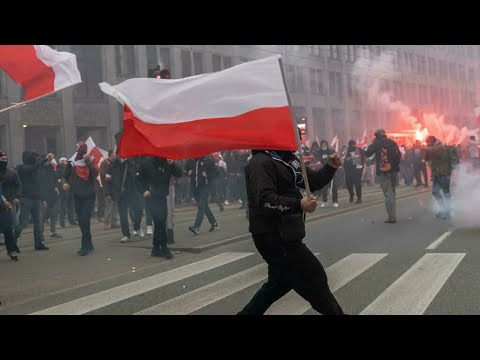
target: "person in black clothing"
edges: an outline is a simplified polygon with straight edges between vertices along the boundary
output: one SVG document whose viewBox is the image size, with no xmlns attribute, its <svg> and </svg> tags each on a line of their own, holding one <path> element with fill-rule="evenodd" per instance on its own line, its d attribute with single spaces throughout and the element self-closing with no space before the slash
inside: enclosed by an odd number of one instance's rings
<svg viewBox="0 0 480 360">
<path fill-rule="evenodd" d="M 344 159 L 345 180 L 347 188 L 349 192 L 350 198 L 350 203 L 352 203 L 354 199 L 354 193 L 353 189 L 355 186 L 355 191 L 357 198 L 357 204 L 362 203 L 362 187 L 361 180 L 363 172 L 365 161 L 365 154 L 364 150 L 357 147 L 355 140 L 350 140 L 348 144 L 348 148 L 344 155 Z"/>
<path fill-rule="evenodd" d="M 0 152 L 0 182 L 3 186 L 3 195 L 12 206 L 12 224 L 14 228 L 18 224 L 17 213 L 17 207 L 20 202 L 22 191 L 22 185 L 16 171 L 12 168 L 7 168 L 8 162 L 8 156 L 6 153 Z"/>
<path fill-rule="evenodd" d="M 385 198 L 385 204 L 388 215 L 388 218 L 383 222 L 391 224 L 396 223 L 396 194 L 395 190 L 398 183 L 398 173 L 400 169 L 400 163 L 401 155 L 397 144 L 393 140 L 388 139 L 383 129 L 378 129 L 375 133 L 376 137 L 371 145 L 366 149 L 365 156 L 370 157 L 375 154 L 376 164 L 376 173 Z"/>
<path fill-rule="evenodd" d="M 40 170 L 40 178 L 42 198 L 46 201 L 46 206 L 43 210 L 43 220 L 49 219 L 50 223 L 50 236 L 53 238 L 61 238 L 63 237 L 56 233 L 57 208 L 59 192 L 58 186 L 58 177 L 52 164 L 53 154 L 47 154 L 47 160 Z M 44 227 L 44 221 L 42 221 L 42 227 Z"/>
<path fill-rule="evenodd" d="M 139 163 L 134 158 L 122 159 L 117 159 L 110 164 L 107 171 L 106 177 L 105 196 L 112 196 L 112 200 L 118 204 L 118 210 L 120 217 L 120 221 L 122 236 L 121 242 L 127 242 L 131 237 L 128 218 L 130 209 L 130 215 L 133 221 L 134 234 L 144 238 L 144 234 L 141 228 L 141 221 L 143 216 L 142 201 L 140 195 L 137 190 L 136 179 L 139 167 Z"/>
<path fill-rule="evenodd" d="M 168 211 L 167 206 L 167 198 L 169 191 L 171 176 L 178 177 L 182 176 L 182 169 L 176 165 L 173 160 L 168 160 L 163 158 L 155 157 L 144 160 L 141 164 L 137 177 L 137 185 L 139 190 L 143 195 L 146 200 L 146 205 L 149 210 L 152 217 L 154 226 L 153 245 L 151 255 L 155 257 L 164 257 L 168 259 L 174 258 L 167 246 L 168 239 L 167 234 L 166 223 Z"/>
<path fill-rule="evenodd" d="M 14 203 L 18 204 L 21 194 L 21 184 L 14 170 L 7 168 L 8 162 L 8 158 L 7 154 L 0 151 L 0 233 L 3 233 L 5 240 L 5 245 L 7 249 L 7 254 L 13 261 L 18 261 L 18 257 L 13 230 L 13 218 L 12 213 L 14 210 Z"/>
<path fill-rule="evenodd" d="M 77 142 L 77 153 L 74 161 L 69 161 L 65 170 L 64 178 L 67 180 L 64 186 L 64 191 L 72 190 L 73 194 L 75 210 L 78 216 L 78 220 L 82 235 L 81 246 L 77 254 L 81 256 L 85 256 L 94 250 L 90 228 L 90 223 L 95 201 L 95 180 L 98 175 L 98 171 L 93 165 L 90 157 L 87 153 L 87 145 L 84 141 Z"/>
<path fill-rule="evenodd" d="M 198 209 L 197 215 L 193 226 L 187 228 L 196 235 L 200 234 L 200 228 L 205 214 L 211 225 L 210 232 L 219 231 L 219 227 L 214 216 L 209 207 L 208 202 L 209 197 L 216 175 L 216 169 L 214 161 L 209 156 L 206 156 L 195 159 L 193 170 L 189 170 L 194 191 L 194 197 L 196 201 Z"/>
<path fill-rule="evenodd" d="M 60 194 L 59 219 L 60 226 L 65 229 L 65 217 L 67 217 L 69 222 L 72 227 L 78 225 L 74 218 L 74 213 L 73 194 L 69 191 L 63 191 L 63 186 L 65 182 L 64 175 L 67 164 L 67 158 L 61 158 L 60 163 L 57 168 L 57 176 L 59 184 Z"/>
<path fill-rule="evenodd" d="M 15 229 L 15 235 L 16 251 L 19 252 L 17 241 L 22 231 L 27 225 L 32 215 L 34 227 L 34 236 L 35 250 L 46 250 L 50 249 L 43 244 L 44 239 L 42 221 L 42 201 L 43 194 L 41 194 L 40 171 L 43 165 L 47 160 L 46 156 L 42 157 L 35 151 L 26 150 L 22 154 L 23 164 L 18 166 L 17 171 L 20 180 L 22 184 L 22 196 L 20 202 L 20 208 L 19 223 Z"/>
<path fill-rule="evenodd" d="M 322 197 L 322 202 L 321 207 L 326 207 L 328 199 L 328 192 L 331 188 L 332 196 L 332 201 L 334 206 L 338 208 L 338 192 L 336 176 L 332 177 L 332 184 L 328 184 L 321 189 L 320 189 Z M 329 156 L 336 152 L 335 150 L 329 147 L 327 140 L 321 140 L 320 148 L 314 153 L 314 157 L 321 162 L 323 167 L 328 164 Z"/>
<path fill-rule="evenodd" d="M 343 311 L 330 290 L 324 268 L 317 258 L 302 241 L 305 236 L 305 212 L 313 213 L 317 204 L 314 196 L 305 197 L 300 190 L 305 187 L 299 159 L 290 151 L 253 150 L 253 156 L 245 170 L 249 211 L 249 229 L 256 247 L 268 265 L 268 280 L 238 315 L 262 315 L 276 301 L 293 289 L 312 305 L 313 309 L 324 315 L 342 315 Z M 320 189 L 328 184 L 341 164 L 341 160 L 338 154 L 332 154 L 323 168 L 317 171 L 307 169 L 308 180 L 312 191 Z"/>
</svg>

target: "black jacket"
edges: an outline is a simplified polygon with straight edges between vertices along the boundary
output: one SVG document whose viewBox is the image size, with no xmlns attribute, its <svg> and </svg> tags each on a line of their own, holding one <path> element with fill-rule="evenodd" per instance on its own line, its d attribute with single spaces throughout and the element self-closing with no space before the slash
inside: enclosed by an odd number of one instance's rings
<svg viewBox="0 0 480 360">
<path fill-rule="evenodd" d="M 37 159 L 38 154 L 34 151 L 25 150 L 22 154 L 23 163 L 17 167 L 17 173 L 21 183 L 22 183 L 22 197 L 26 198 L 35 199 L 40 199 L 41 195 L 40 186 L 41 186 L 40 179 L 40 170 L 43 165 L 47 160 L 45 158 L 41 158 Z"/>
<path fill-rule="evenodd" d="M 180 167 L 174 163 L 169 165 L 165 158 L 152 158 L 142 162 L 137 177 L 138 190 L 142 194 L 146 191 L 150 191 L 151 198 L 164 198 L 169 195 L 169 190 L 171 175 L 178 178 L 182 176 L 182 171 Z"/>
<path fill-rule="evenodd" d="M 362 149 L 355 146 L 349 146 L 346 150 L 344 155 L 345 157 L 344 163 L 344 167 L 345 171 L 350 172 L 356 170 L 360 170 L 364 168 L 365 162 L 365 151 Z"/>
<path fill-rule="evenodd" d="M 253 235 L 278 232 L 282 217 L 288 214 L 303 214 L 300 203 L 303 196 L 299 188 L 304 188 L 303 178 L 301 174 L 300 161 L 290 152 L 275 152 L 282 154 L 282 158 L 291 164 L 291 167 L 280 160 L 275 159 L 264 151 L 253 151 L 253 156 L 245 169 L 247 192 L 249 211 L 250 231 Z M 327 165 L 317 172 L 307 168 L 307 173 L 310 186 L 312 192 L 319 190 L 331 181 L 335 173 L 336 169 Z M 297 177 L 298 189 L 295 183 Z"/>
<path fill-rule="evenodd" d="M 55 170 L 51 164 L 42 166 L 39 170 L 40 177 L 41 195 L 41 199 L 50 202 L 54 202 L 56 199 L 58 193 L 54 190 L 59 188 L 57 174 Z"/>
<path fill-rule="evenodd" d="M 313 155 L 315 158 L 317 160 L 321 162 L 324 167 L 328 162 L 328 158 L 331 154 L 335 153 L 335 150 L 333 148 L 327 147 L 326 151 L 321 148 L 317 151 L 313 153 Z"/>
<path fill-rule="evenodd" d="M 129 158 L 123 162 L 119 159 L 115 160 L 109 165 L 106 176 L 106 184 L 104 188 L 105 196 L 111 196 L 114 202 L 118 202 L 120 198 L 126 196 L 133 199 L 138 197 L 136 182 L 137 175 L 139 168 L 139 164 L 135 159 Z"/>
<path fill-rule="evenodd" d="M 22 185 L 18 176 L 15 170 L 10 168 L 6 168 L 4 172 L 0 172 L 0 183 L 2 187 L 3 191 L 3 196 L 11 203 L 15 198 L 20 199 L 22 192 Z"/>
<path fill-rule="evenodd" d="M 217 171 L 214 160 L 210 156 L 206 156 L 195 160 L 193 167 L 193 173 L 191 177 L 191 181 L 192 187 L 197 189 L 202 188 L 210 188 L 214 181 L 217 176 Z M 207 176 L 206 178 L 201 174 L 205 172 Z"/>
<path fill-rule="evenodd" d="M 365 156 L 370 157 L 375 154 L 376 166 L 376 174 L 379 175 L 383 173 L 380 169 L 381 154 L 382 148 L 390 148 L 394 152 L 398 154 L 396 161 L 393 163 L 391 163 L 393 169 L 386 173 L 397 172 L 401 169 L 399 167 L 401 158 L 400 151 L 397 144 L 393 140 L 389 139 L 385 136 L 381 136 L 383 137 L 376 138 L 372 144 L 368 147 L 365 153 Z"/>
<path fill-rule="evenodd" d="M 95 196 L 95 180 L 98 175 L 98 171 L 93 165 L 91 161 L 88 161 L 86 166 L 88 167 L 89 171 L 89 175 L 86 181 L 79 177 L 76 172 L 73 166 L 71 161 L 69 161 L 65 169 L 64 176 L 65 179 L 70 185 L 72 193 L 76 196 L 83 199 Z"/>
</svg>

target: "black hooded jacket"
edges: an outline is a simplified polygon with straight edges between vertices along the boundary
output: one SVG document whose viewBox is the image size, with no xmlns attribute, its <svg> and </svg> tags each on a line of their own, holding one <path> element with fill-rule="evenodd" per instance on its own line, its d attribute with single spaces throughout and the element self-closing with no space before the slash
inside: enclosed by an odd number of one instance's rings
<svg viewBox="0 0 480 360">
<path fill-rule="evenodd" d="M 313 154 L 315 158 L 316 159 L 321 162 L 324 167 L 328 162 L 328 158 L 331 154 L 335 153 L 335 150 L 329 147 L 327 142 L 325 141 L 321 141 L 321 144 L 319 149 L 313 153 Z M 327 145 L 327 149 L 325 150 L 322 149 L 322 145 L 325 144 Z"/>
<path fill-rule="evenodd" d="M 10 168 L 6 168 L 4 171 L 0 171 L 0 184 L 2 185 L 3 195 L 7 200 L 7 201 L 12 202 L 15 198 L 20 199 L 22 194 L 22 185 L 16 171 Z"/>
<path fill-rule="evenodd" d="M 43 165 L 47 160 L 44 158 L 37 158 L 40 156 L 35 151 L 25 150 L 22 154 L 23 163 L 17 167 L 17 173 L 19 178 L 22 185 L 22 197 L 26 198 L 35 199 L 41 199 L 42 196 L 41 191 L 41 187 L 40 170 Z"/>
<path fill-rule="evenodd" d="M 275 153 L 280 155 L 281 159 L 271 155 L 264 151 L 253 150 L 253 155 L 245 169 L 249 211 L 250 231 L 253 235 L 267 233 L 277 233 L 283 216 L 290 214 L 302 214 L 301 203 L 302 195 L 300 188 L 304 188 L 303 178 L 301 174 L 300 161 L 291 151 L 276 151 Z M 307 168 L 308 181 L 312 192 L 319 190 L 331 181 L 337 170 L 327 164 L 321 170 L 315 171 Z"/>
<path fill-rule="evenodd" d="M 172 175 L 178 178 L 182 176 L 182 171 L 180 167 L 174 163 L 168 164 L 166 159 L 157 157 L 146 159 L 140 164 L 140 168 L 137 177 L 138 188 L 139 192 L 143 194 L 146 191 L 150 191 L 151 197 L 154 198 L 158 197 L 163 199 L 170 194 L 169 193 L 170 179 Z"/>
</svg>

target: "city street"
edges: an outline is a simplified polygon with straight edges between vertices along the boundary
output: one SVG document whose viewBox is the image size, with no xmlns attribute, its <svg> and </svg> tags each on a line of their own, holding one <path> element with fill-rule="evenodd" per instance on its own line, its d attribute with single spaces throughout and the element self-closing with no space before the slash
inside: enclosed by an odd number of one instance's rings
<svg viewBox="0 0 480 360">
<path fill-rule="evenodd" d="M 19 240 L 21 261 L 15 263 L 9 260 L 4 249 L 0 252 L 0 314 L 137 314 L 141 315 L 184 314 L 232 315 L 240 311 L 267 278 L 266 266 L 251 242 L 244 210 L 237 203 L 229 205 L 222 214 L 214 204 L 212 208 L 221 229 L 214 233 L 208 233 L 209 223 L 204 222 L 199 236 L 195 236 L 187 230 L 195 215 L 194 207 L 177 208 L 175 229 L 176 243 L 170 247 L 176 256 L 173 260 L 150 257 L 151 237 L 133 238 L 130 243 L 120 244 L 120 229 L 105 231 L 102 224 L 92 223 L 93 240 L 96 250 L 91 256 L 81 257 L 74 255 L 80 243 L 78 228 L 59 229 L 65 239 L 45 241 L 50 251 L 34 251 L 31 225 Z M 397 191 L 397 224 L 383 224 L 386 217 L 381 190 L 378 186 L 365 187 L 364 204 L 350 204 L 345 190 L 340 191 L 340 208 L 319 208 L 308 217 L 306 243 L 318 257 L 326 269 L 331 288 L 346 313 L 366 315 L 385 314 L 480 314 L 479 290 L 480 258 L 479 230 L 454 228 L 450 221 L 435 218 L 431 190 L 401 186 Z M 318 314 L 301 298 L 293 291 L 268 309 L 267 315 L 283 314 L 310 315 Z"/>
</svg>

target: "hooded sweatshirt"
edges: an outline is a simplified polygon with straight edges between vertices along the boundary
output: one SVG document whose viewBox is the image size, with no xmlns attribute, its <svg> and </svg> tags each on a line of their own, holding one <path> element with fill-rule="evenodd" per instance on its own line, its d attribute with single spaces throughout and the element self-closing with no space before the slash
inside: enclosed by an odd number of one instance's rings
<svg viewBox="0 0 480 360">
<path fill-rule="evenodd" d="M 27 198 L 34 199 L 39 200 L 37 199 L 46 200 L 42 198 L 41 186 L 40 171 L 42 166 L 47 160 L 44 158 L 35 159 L 38 155 L 35 151 L 25 150 L 22 154 L 23 164 L 19 165 L 17 169 L 18 176 L 22 185 L 22 197 Z"/>
</svg>

